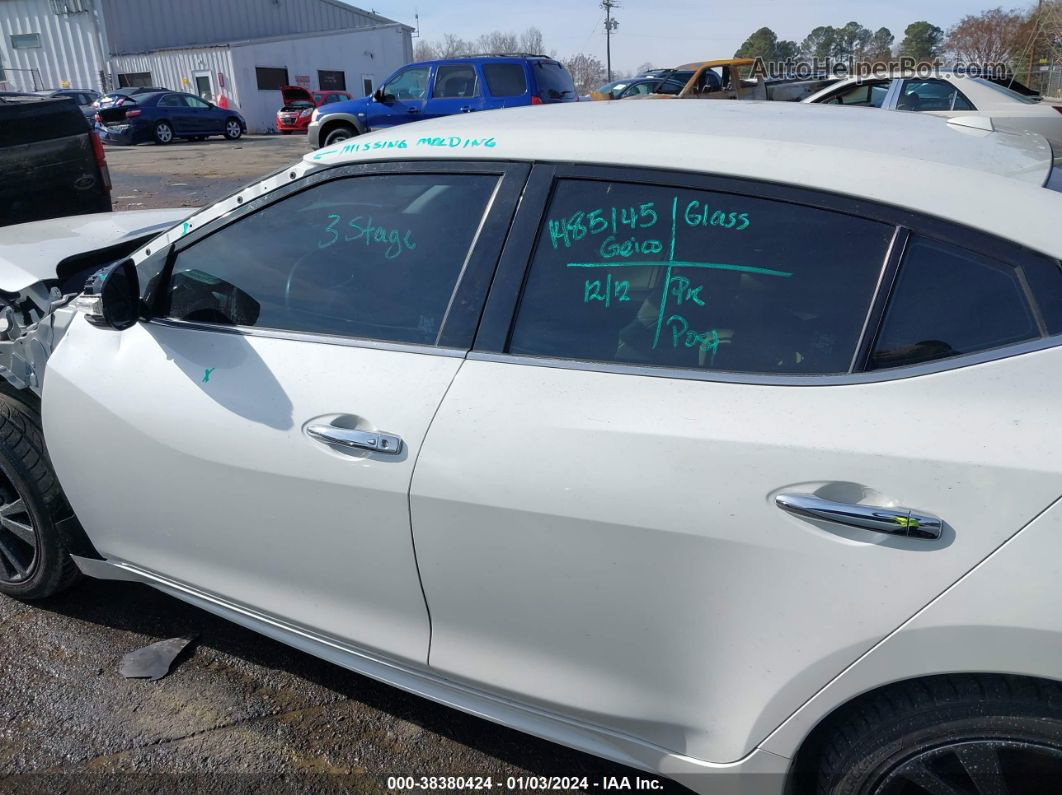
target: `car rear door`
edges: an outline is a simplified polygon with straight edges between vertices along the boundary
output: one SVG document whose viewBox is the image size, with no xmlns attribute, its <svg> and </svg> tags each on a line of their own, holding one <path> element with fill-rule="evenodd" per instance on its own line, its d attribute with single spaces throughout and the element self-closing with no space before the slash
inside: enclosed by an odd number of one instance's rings
<svg viewBox="0 0 1062 795">
<path fill-rule="evenodd" d="M 987 236 L 867 203 L 760 183 L 624 169 L 536 166 L 502 259 L 474 350 L 448 390 L 422 449 L 410 494 L 414 537 L 433 628 L 430 665 L 441 674 L 698 759 L 724 763 L 740 759 L 816 691 L 1028 523 L 1062 493 L 1062 436 L 1056 419 L 1062 368 L 1058 295 L 1062 293 L 1059 264 Z"/>
<path fill-rule="evenodd" d="M 431 118 L 478 111 L 484 108 L 483 88 L 475 64 L 469 63 L 442 64 L 436 68 L 430 96 L 424 107 L 423 117 Z"/>
<path fill-rule="evenodd" d="M 424 663 L 430 628 L 415 564 L 408 512 L 408 485 L 422 439 L 443 395 L 461 365 L 527 166 L 408 165 L 337 168 L 303 179 L 182 238 L 171 250 L 156 252 L 137 266 L 156 317 L 119 333 L 76 322 L 50 361 L 43 416 L 51 457 L 73 507 L 99 551 L 109 560 L 165 582 L 361 648 Z"/>
</svg>

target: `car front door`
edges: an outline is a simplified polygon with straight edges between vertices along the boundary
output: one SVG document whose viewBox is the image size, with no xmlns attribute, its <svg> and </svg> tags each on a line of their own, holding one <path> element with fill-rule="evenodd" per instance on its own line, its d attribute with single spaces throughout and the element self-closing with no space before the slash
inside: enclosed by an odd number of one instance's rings
<svg viewBox="0 0 1062 795">
<path fill-rule="evenodd" d="M 527 170 L 525 166 L 336 168 L 286 187 L 256 206 L 206 225 L 138 264 L 154 318 L 118 333 L 78 322 L 49 362 L 49 387 L 43 411 L 53 461 L 72 506 L 105 558 L 171 585 L 380 653 L 423 663 L 428 652 L 429 622 L 416 570 L 408 509 L 409 482 L 424 434 L 468 347 L 501 240 Z"/>
<path fill-rule="evenodd" d="M 374 101 L 369 104 L 367 111 L 367 121 L 370 129 L 380 129 L 394 126 L 422 118 L 427 96 L 431 67 L 427 66 L 411 66 L 399 71 L 385 83 L 381 90 L 384 101 Z"/>
<path fill-rule="evenodd" d="M 422 449 L 410 494 L 414 537 L 433 628 L 430 665 L 446 676 L 697 759 L 726 763 L 740 759 L 815 692 L 1027 524 L 1062 493 L 1055 371 L 1062 349 L 1028 353 L 1062 330 L 1056 300 L 1062 279 L 1056 263 L 969 231 L 818 193 L 705 177 L 580 167 L 535 168 L 499 268 L 474 350 L 448 390 Z M 1051 302 L 1036 308 L 1028 286 L 1047 285 Z"/>
<path fill-rule="evenodd" d="M 224 121 L 226 114 L 201 98 L 186 93 L 183 98 L 188 110 L 189 126 L 196 132 L 202 134 L 216 134 L 224 132 Z"/>
</svg>

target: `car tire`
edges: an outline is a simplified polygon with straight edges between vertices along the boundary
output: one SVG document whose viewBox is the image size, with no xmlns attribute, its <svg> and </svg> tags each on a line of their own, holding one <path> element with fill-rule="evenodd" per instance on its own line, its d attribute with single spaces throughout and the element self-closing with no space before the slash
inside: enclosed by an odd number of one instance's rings
<svg viewBox="0 0 1062 795">
<path fill-rule="evenodd" d="M 171 144 L 175 137 L 172 126 L 167 122 L 158 122 L 155 126 L 153 133 L 155 143 L 161 145 Z"/>
<path fill-rule="evenodd" d="M 330 129 L 324 139 L 322 146 L 328 146 L 333 145 L 357 136 L 357 131 L 352 127 L 344 125 Z"/>
<path fill-rule="evenodd" d="M 79 571 L 62 543 L 57 524 L 73 515 L 53 470 L 46 451 L 38 410 L 5 394 L 0 394 L 0 592 L 14 598 L 30 601 L 49 597 L 73 585 L 80 577 Z"/>
<path fill-rule="evenodd" d="M 970 674 L 939 676 L 891 685 L 853 702 L 830 723 L 819 758 L 816 793 L 820 795 L 885 795 L 914 791 L 941 792 L 1062 792 L 1062 684 L 1015 676 Z"/>
<path fill-rule="evenodd" d="M 237 140 L 242 137 L 243 131 L 242 126 L 236 118 L 232 117 L 226 120 L 225 127 L 224 137 L 229 140 Z"/>
<path fill-rule="evenodd" d="M 293 131 L 291 130 L 281 130 L 279 131 L 281 135 L 291 135 Z"/>
</svg>

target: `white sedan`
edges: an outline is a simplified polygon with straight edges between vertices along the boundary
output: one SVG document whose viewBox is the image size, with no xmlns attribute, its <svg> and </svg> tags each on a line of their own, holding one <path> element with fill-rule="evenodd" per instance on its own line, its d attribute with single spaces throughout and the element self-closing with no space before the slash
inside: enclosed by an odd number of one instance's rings
<svg viewBox="0 0 1062 795">
<path fill-rule="evenodd" d="M 923 77 L 850 77 L 835 83 L 801 101 L 813 104 L 831 104 L 919 112 L 947 118 L 978 117 L 990 120 L 995 129 L 1013 131 L 1030 131 L 1042 135 L 1050 141 L 1057 157 L 1062 157 L 1062 103 L 1025 95 L 984 78 L 943 72 Z"/>
<path fill-rule="evenodd" d="M 1062 422 L 1062 240 L 1050 149 L 1038 135 L 988 132 L 907 114 L 870 115 L 795 103 L 578 103 L 445 118 L 370 134 L 325 149 L 191 217 L 92 278 L 78 297 L 0 282 L 9 305 L 0 358 L 9 385 L 0 401 L 0 591 L 19 599 L 43 598 L 84 575 L 140 581 L 354 671 L 515 728 L 677 780 L 702 793 L 848 793 L 1058 791 L 1062 778 Z M 566 785 L 594 792 L 602 782 L 574 780 Z"/>
</svg>

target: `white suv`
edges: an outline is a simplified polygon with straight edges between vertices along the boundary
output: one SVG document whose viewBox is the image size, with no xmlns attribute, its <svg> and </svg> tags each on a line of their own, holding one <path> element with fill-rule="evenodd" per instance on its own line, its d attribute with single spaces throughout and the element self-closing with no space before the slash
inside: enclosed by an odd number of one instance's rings
<svg viewBox="0 0 1062 795">
<path fill-rule="evenodd" d="M 1062 196 L 1050 189 L 1051 149 L 1035 134 L 991 133 L 912 114 L 855 114 L 836 107 L 751 103 L 585 103 L 439 119 L 362 137 L 324 150 L 194 216 L 94 278 L 72 304 L 54 295 L 48 322 L 13 327 L 0 347 L 11 383 L 0 429 L 0 590 L 23 599 L 45 596 L 82 573 L 141 581 L 350 669 L 515 728 L 675 779 L 701 792 L 779 792 L 791 785 L 830 794 L 1026 790 L 1062 783 L 1062 423 L 1058 422 L 1062 381 Z M 32 392 L 41 393 L 43 433 L 57 482 L 42 453 Z"/>
</svg>

